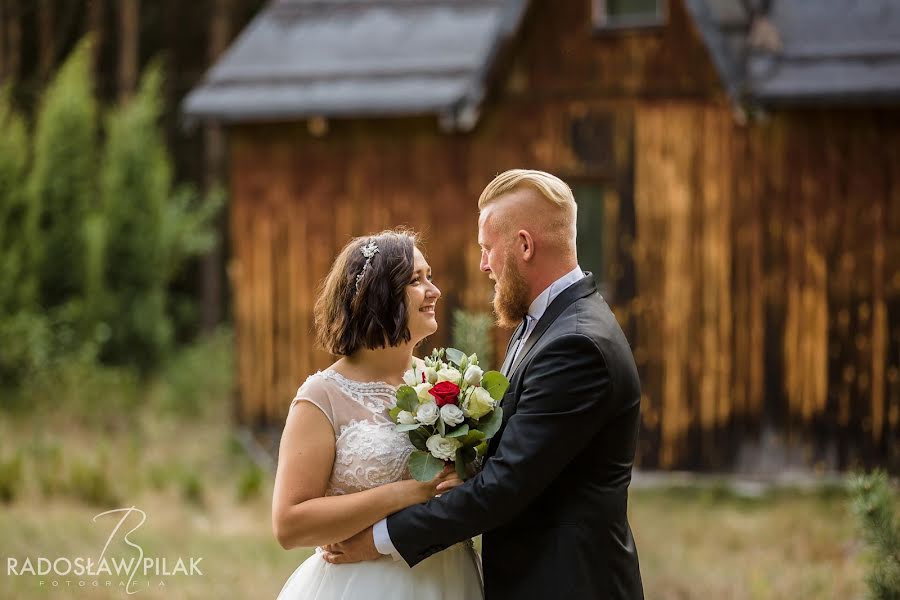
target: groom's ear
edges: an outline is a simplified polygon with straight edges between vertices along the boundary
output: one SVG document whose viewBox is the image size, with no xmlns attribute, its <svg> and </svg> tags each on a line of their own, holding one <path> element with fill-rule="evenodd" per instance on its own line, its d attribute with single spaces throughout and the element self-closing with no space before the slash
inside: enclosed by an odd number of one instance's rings
<svg viewBox="0 0 900 600">
<path fill-rule="evenodd" d="M 523 260 L 530 261 L 534 255 L 534 241 L 530 233 L 525 230 L 520 230 L 518 233 L 518 240 Z"/>
</svg>

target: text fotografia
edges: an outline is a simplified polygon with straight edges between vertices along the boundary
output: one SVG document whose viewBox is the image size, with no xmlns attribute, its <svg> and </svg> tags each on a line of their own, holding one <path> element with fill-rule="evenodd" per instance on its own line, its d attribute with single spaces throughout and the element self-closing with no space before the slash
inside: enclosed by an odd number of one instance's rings
<svg viewBox="0 0 900 600">
<path fill-rule="evenodd" d="M 39 577 L 38 586 L 53 588 L 108 588 L 114 586 L 123 588 L 126 594 L 132 594 L 151 587 L 165 587 L 165 582 L 159 578 L 173 576 L 203 576 L 200 566 L 201 558 L 195 557 L 171 559 L 164 557 L 146 555 L 142 546 L 129 537 L 144 524 L 147 518 L 143 510 L 132 507 L 104 511 L 93 518 L 94 523 L 101 517 L 118 514 L 120 515 L 98 556 L 58 557 L 7 557 L 7 576 L 24 576 Z M 124 556 L 117 556 L 109 547 L 118 534 L 127 548 Z M 121 528 L 133 516 L 130 530 Z"/>
</svg>

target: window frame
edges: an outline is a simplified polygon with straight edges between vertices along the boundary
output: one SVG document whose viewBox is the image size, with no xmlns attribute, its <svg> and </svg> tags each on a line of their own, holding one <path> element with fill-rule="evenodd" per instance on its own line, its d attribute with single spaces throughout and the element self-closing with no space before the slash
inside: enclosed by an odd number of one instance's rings
<svg viewBox="0 0 900 600">
<path fill-rule="evenodd" d="M 668 23 L 669 11 L 669 0 L 657 0 L 658 7 L 657 14 L 652 16 L 646 15 L 623 17 L 610 17 L 608 10 L 608 0 L 592 0 L 592 21 L 594 33 L 619 32 L 637 30 L 655 30 L 663 27 Z"/>
<path fill-rule="evenodd" d="M 600 214 L 602 231 L 600 233 L 601 242 L 600 255 L 602 272 L 592 272 L 600 292 L 608 301 L 612 301 L 612 286 L 608 277 L 608 272 L 611 258 L 609 254 L 609 241 L 606 234 L 609 227 L 608 220 L 609 216 L 606 211 L 607 195 L 615 184 L 614 179 L 606 177 L 575 175 L 563 179 L 569 184 L 577 205 L 579 193 L 577 193 L 579 188 L 598 188 L 600 193 Z M 583 267 L 590 271 L 590 265 L 578 264 Z"/>
</svg>

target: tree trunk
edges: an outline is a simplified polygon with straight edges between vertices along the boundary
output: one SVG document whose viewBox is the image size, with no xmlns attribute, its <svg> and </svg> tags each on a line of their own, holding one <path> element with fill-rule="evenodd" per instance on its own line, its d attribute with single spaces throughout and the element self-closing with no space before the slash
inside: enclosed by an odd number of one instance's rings
<svg viewBox="0 0 900 600">
<path fill-rule="evenodd" d="M 6 0 L 0 0 L 0 87 L 6 83 L 7 73 L 7 27 L 8 9 Z"/>
<path fill-rule="evenodd" d="M 119 18 L 119 49 L 118 80 L 119 98 L 121 102 L 133 94 L 137 86 L 138 77 L 140 20 L 140 0 L 118 0 Z"/>
<path fill-rule="evenodd" d="M 40 79 L 44 82 L 48 81 L 52 73 L 55 61 L 56 51 L 56 40 L 54 23 L 55 13 L 52 0 L 40 0 L 37 5 L 38 11 L 38 71 Z"/>
<path fill-rule="evenodd" d="M 7 51 L 5 54 L 5 77 L 12 81 L 16 81 L 20 77 L 22 29 L 20 0 L 5 0 L 6 10 L 4 16 L 4 21 L 0 26 L 5 26 L 6 30 L 6 45 Z"/>
<path fill-rule="evenodd" d="M 104 26 L 105 22 L 104 16 L 105 0 L 87 0 L 87 10 L 86 33 L 91 35 L 93 44 L 92 49 L 93 54 L 92 67 L 97 82 L 101 82 L 100 65 L 100 59 L 105 38 L 105 30 Z"/>
<path fill-rule="evenodd" d="M 223 254 L 223 244 L 227 229 L 227 220 L 221 214 L 216 220 L 221 242 L 202 259 L 202 320 L 204 330 L 209 331 L 216 327 L 222 320 Z M 226 159 L 226 142 L 222 126 L 215 123 L 207 123 L 204 127 L 205 166 L 204 185 L 207 191 L 218 185 L 222 185 L 225 179 Z M 231 37 L 233 0 L 215 0 L 211 24 L 208 53 L 209 66 L 225 51 Z"/>
</svg>

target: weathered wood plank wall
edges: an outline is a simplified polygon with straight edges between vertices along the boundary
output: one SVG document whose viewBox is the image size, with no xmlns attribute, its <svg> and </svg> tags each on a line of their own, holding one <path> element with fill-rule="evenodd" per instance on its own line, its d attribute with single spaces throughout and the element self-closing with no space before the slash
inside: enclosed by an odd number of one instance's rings
<svg viewBox="0 0 900 600">
<path fill-rule="evenodd" d="M 479 273 L 476 237 L 477 211 L 471 190 L 466 190 L 465 168 L 454 140 L 441 137 L 431 126 L 415 122 L 381 127 L 342 123 L 322 142 L 311 137 L 302 126 L 237 128 L 231 132 L 232 164 L 232 239 L 234 259 L 230 271 L 234 293 L 239 375 L 239 417 L 246 422 L 278 420 L 284 416 L 285 402 L 305 377 L 333 361 L 312 344 L 313 308 L 318 287 L 339 249 L 353 237 L 397 226 L 408 226 L 423 234 L 424 248 L 443 296 L 438 311 L 440 331 L 422 344 L 427 348 L 448 343 L 452 306 L 489 310 L 490 290 L 488 279 Z M 481 285 L 468 283 L 477 274 Z M 405 136 L 403 145 L 397 142 L 398 136 Z"/>
<path fill-rule="evenodd" d="M 797 467 L 842 468 L 865 464 L 898 465 L 894 446 L 898 433 L 900 342 L 900 221 L 897 195 L 900 184 L 900 111 L 790 111 L 749 127 L 737 126 L 724 108 L 688 104 L 651 103 L 640 106 L 636 120 L 637 294 L 630 307 L 639 325 L 634 349 L 645 377 L 643 463 L 663 467 L 737 467 L 751 469 Z"/>
<path fill-rule="evenodd" d="M 641 35 L 597 37 L 589 29 L 588 3 L 536 3 L 503 78 L 473 134 L 444 134 L 428 119 L 333 121 L 324 137 L 311 136 L 304 123 L 243 126 L 231 129 L 232 267 L 239 374 L 239 419 L 252 423 L 280 423 L 291 396 L 304 377 L 332 361 L 311 344 L 312 308 L 317 286 L 337 251 L 351 237 L 403 224 L 420 230 L 443 297 L 438 313 L 440 331 L 424 347 L 448 344 L 452 309 L 487 310 L 492 288 L 478 268 L 475 200 L 492 175 L 511 167 L 530 167 L 552 171 L 572 183 L 596 183 L 604 186 L 605 222 L 595 240 L 606 247 L 605 279 L 611 302 L 631 341 L 645 388 L 639 462 L 649 468 L 772 470 L 788 467 L 845 468 L 858 464 L 900 465 L 896 441 L 900 416 L 900 111 L 794 110 L 743 126 L 736 123 L 703 49 L 679 2 L 673 2 L 667 27 Z M 586 119 L 602 133 L 579 149 L 573 124 Z M 509 332 L 495 332 L 495 344 L 500 357 Z"/>
</svg>

